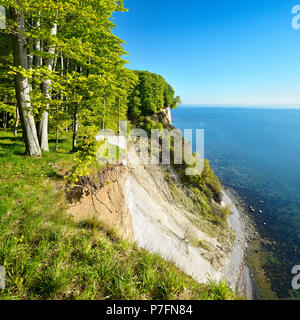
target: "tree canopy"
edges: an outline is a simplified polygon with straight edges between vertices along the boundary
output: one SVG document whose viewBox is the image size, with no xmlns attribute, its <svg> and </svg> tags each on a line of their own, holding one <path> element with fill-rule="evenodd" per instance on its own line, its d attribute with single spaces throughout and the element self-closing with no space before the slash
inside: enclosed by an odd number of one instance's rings
<svg viewBox="0 0 300 320">
<path fill-rule="evenodd" d="M 171 85 L 167 83 L 165 79 L 160 75 L 146 71 L 135 71 L 135 73 L 138 77 L 138 81 L 131 93 L 129 97 L 128 110 L 129 118 L 134 119 L 140 116 L 148 116 L 159 113 L 165 108 L 177 108 L 181 101 L 179 96 L 175 96 L 175 92 Z"/>
<path fill-rule="evenodd" d="M 175 96 L 175 91 L 161 76 L 145 71 L 133 71 L 126 68 L 127 62 L 124 58 L 127 54 L 123 48 L 124 42 L 113 33 L 115 26 L 112 16 L 114 12 L 125 12 L 123 1 L 109 0 L 74 0 L 70 1 L 66 0 L 0 0 L 0 5 L 6 7 L 6 28 L 0 31 L 0 120 L 3 127 L 13 127 L 16 134 L 20 123 L 26 147 L 26 155 L 39 156 L 48 151 L 48 130 L 56 132 L 57 150 L 60 131 L 73 129 L 73 150 L 76 149 L 78 137 L 82 132 L 90 132 L 105 128 L 117 130 L 119 120 L 132 119 L 137 118 L 141 115 L 150 115 L 158 113 L 165 108 L 175 108 L 180 102 L 180 98 Z"/>
</svg>

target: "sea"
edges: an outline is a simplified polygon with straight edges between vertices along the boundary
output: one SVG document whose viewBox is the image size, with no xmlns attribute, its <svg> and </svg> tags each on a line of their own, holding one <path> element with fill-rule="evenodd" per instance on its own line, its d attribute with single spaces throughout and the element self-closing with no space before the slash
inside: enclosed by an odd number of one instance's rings
<svg viewBox="0 0 300 320">
<path fill-rule="evenodd" d="M 255 224 L 257 230 L 263 239 L 262 270 L 270 283 L 271 289 L 278 299 L 300 299 L 300 291 L 292 285 L 295 274 L 291 273 L 295 266 L 300 265 L 300 109 L 283 108 L 233 107 L 183 106 L 177 109 L 172 110 L 172 121 L 174 126 L 181 130 L 188 129 L 204 129 L 205 141 L 205 156 L 210 162 L 211 166 L 225 188 L 233 189 L 244 202 L 249 216 Z M 192 149 L 196 149 L 196 141 L 194 140 Z M 250 207 L 256 211 L 251 213 Z M 258 282 L 257 286 L 263 285 Z"/>
</svg>

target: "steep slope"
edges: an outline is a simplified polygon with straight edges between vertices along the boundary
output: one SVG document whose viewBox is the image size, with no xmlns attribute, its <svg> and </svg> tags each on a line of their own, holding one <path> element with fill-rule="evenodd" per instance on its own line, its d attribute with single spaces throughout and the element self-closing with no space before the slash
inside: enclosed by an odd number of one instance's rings
<svg viewBox="0 0 300 320">
<path fill-rule="evenodd" d="M 174 202 L 171 202 L 171 193 L 168 189 L 167 183 L 164 183 L 165 192 L 170 192 L 170 199 L 157 187 L 156 181 L 163 179 L 163 171 L 155 167 L 155 181 L 141 165 L 137 167 L 129 170 L 129 176 L 126 182 L 126 191 L 125 198 L 133 219 L 134 239 L 139 246 L 153 253 L 158 253 L 167 260 L 172 262 L 182 270 L 202 283 L 212 280 L 220 280 L 221 274 L 216 265 L 212 264 L 209 260 L 208 256 L 213 256 L 203 248 L 195 246 L 190 242 L 204 241 L 211 251 L 219 254 L 219 256 L 225 256 L 218 248 L 222 247 L 219 242 L 199 230 L 192 222 L 193 216 L 183 208 L 179 209 Z"/>
<path fill-rule="evenodd" d="M 172 262 L 183 271 L 201 283 L 206 283 L 212 280 L 228 279 L 233 288 L 237 288 L 240 270 L 240 265 L 243 259 L 243 247 L 238 253 L 238 258 L 230 259 L 234 245 L 234 239 L 232 231 L 227 225 L 217 225 L 199 214 L 191 198 L 191 190 L 184 188 L 175 172 L 171 166 L 155 165 L 143 165 L 138 158 L 136 153 L 131 153 L 125 165 L 115 166 L 110 166 L 85 185 L 87 192 L 82 192 L 80 202 L 73 204 L 69 210 L 76 220 L 85 219 L 89 217 L 95 217 L 100 221 L 115 229 L 119 236 L 128 239 L 147 251 L 158 254 L 168 261 Z M 177 182 L 175 185 L 171 185 L 167 178 L 170 173 Z M 95 191 L 94 200 L 92 199 L 89 185 L 92 185 Z M 226 205 L 233 205 L 227 198 Z M 119 143 L 113 139 L 110 139 L 111 143 Z"/>
</svg>

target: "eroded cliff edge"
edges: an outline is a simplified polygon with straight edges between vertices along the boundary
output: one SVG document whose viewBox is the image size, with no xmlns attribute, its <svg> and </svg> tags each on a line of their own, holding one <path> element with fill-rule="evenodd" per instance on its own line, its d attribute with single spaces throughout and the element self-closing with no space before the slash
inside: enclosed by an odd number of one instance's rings
<svg viewBox="0 0 300 320">
<path fill-rule="evenodd" d="M 186 273 L 201 283 L 205 283 L 214 280 L 226 279 L 230 283 L 231 287 L 248 298 L 251 298 L 251 291 L 245 282 L 245 278 L 248 274 L 243 259 L 244 251 L 246 244 L 241 238 L 242 232 L 238 232 L 234 225 L 238 224 L 242 228 L 241 223 L 232 202 L 225 197 L 225 202 L 220 204 L 214 203 L 214 208 L 229 206 L 233 214 L 229 220 L 229 224 L 219 224 L 211 221 L 199 213 L 199 205 L 204 207 L 208 204 L 190 188 L 183 184 L 171 165 L 145 165 L 131 155 L 130 160 L 123 165 L 109 166 L 90 177 L 81 178 L 79 188 L 74 187 L 69 194 L 70 205 L 69 212 L 78 221 L 93 217 L 108 228 L 114 228 L 115 232 L 122 238 L 134 242 L 140 247 L 150 252 L 159 254 L 165 259 L 173 263 Z"/>
</svg>

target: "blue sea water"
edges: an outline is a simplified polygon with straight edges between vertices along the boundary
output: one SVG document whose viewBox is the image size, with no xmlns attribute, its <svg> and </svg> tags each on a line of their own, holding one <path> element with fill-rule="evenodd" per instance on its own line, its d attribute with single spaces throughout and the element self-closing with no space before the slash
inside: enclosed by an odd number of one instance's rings
<svg viewBox="0 0 300 320">
<path fill-rule="evenodd" d="M 272 284 L 272 288 L 279 298 L 290 297 L 299 293 L 292 291 L 291 283 L 293 276 L 291 272 L 294 265 L 300 265 L 300 109 L 221 108 L 205 107 L 189 107 L 185 106 L 172 111 L 173 125 L 181 130 L 186 129 L 205 129 L 205 158 L 209 159 L 212 167 L 222 181 L 223 185 L 235 189 L 245 201 L 256 209 L 256 213 L 251 214 L 261 235 L 273 242 L 264 248 L 270 253 L 270 259 L 265 260 L 264 269 Z M 257 212 L 262 209 L 263 214 Z M 261 199 L 265 204 L 260 204 Z"/>
</svg>

